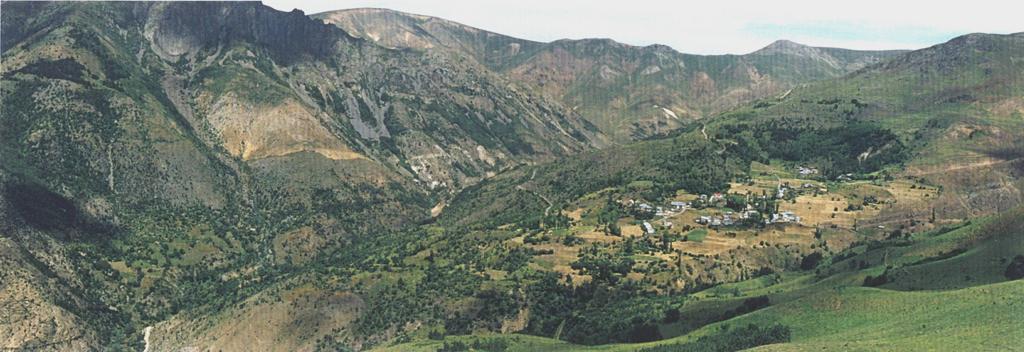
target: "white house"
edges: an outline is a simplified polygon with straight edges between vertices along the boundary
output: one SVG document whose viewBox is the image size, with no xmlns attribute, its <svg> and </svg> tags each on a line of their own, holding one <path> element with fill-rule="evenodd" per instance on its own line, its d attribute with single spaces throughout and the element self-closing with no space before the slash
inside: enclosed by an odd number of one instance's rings
<svg viewBox="0 0 1024 352">
<path fill-rule="evenodd" d="M 645 221 L 643 224 L 645 231 L 649 234 L 655 234 L 655 231 L 653 227 L 650 223 Z"/>
</svg>

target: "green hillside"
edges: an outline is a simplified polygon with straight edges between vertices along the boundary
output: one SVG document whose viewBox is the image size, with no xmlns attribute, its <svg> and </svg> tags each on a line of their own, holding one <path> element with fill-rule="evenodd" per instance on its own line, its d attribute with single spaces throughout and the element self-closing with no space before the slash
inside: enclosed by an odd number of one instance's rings
<svg viewBox="0 0 1024 352">
<path fill-rule="evenodd" d="M 839 79 L 820 82 L 794 90 L 783 98 L 766 99 L 729 113 L 709 124 L 708 133 L 720 138 L 752 134 L 759 145 L 781 153 L 783 159 L 814 165 L 832 176 L 887 162 L 902 161 L 903 167 L 889 173 L 915 176 L 944 188 L 944 195 L 932 205 L 941 217 L 956 219 L 1004 210 L 1020 203 L 1024 196 L 1020 191 L 1021 149 L 1024 127 L 1021 96 L 1024 89 L 1024 69 L 1019 58 L 1024 56 L 1024 34 L 1000 35 L 972 34 L 956 38 L 946 43 L 909 53 L 893 60 L 870 66 Z M 851 125 L 866 130 L 857 134 L 879 142 L 872 147 L 864 143 L 849 150 L 831 147 L 831 138 L 848 139 L 842 135 Z M 823 143 L 807 151 L 790 145 L 786 140 L 798 137 Z M 838 155 L 820 155 L 814 150 L 835 151 Z"/>
<path fill-rule="evenodd" d="M 791 342 L 766 345 L 749 349 L 753 351 L 808 351 L 833 350 L 856 351 L 899 350 L 1012 350 L 1024 342 L 1019 316 L 1023 313 L 1015 302 L 1024 291 L 1024 282 L 1016 281 L 948 291 L 906 293 L 869 288 L 852 288 L 823 293 L 709 326 L 684 337 L 644 344 L 612 345 L 594 347 L 575 345 L 555 340 L 523 335 L 486 335 L 448 338 L 444 341 L 421 341 L 381 348 L 380 351 L 435 351 L 446 346 L 481 346 L 476 350 L 486 350 L 491 345 L 507 351 L 701 351 L 700 347 L 682 347 L 702 336 L 710 336 L 751 324 L 780 324 L 790 327 L 792 334 Z"/>
<path fill-rule="evenodd" d="M 1019 238 L 1024 232 L 1024 208 L 1018 208 L 1000 216 L 978 219 L 967 225 L 914 235 L 906 239 L 856 246 L 833 256 L 813 273 L 801 275 L 784 275 L 768 283 L 762 278 L 724 285 L 693 294 L 678 310 L 683 320 L 702 319 L 701 314 L 713 314 L 730 309 L 738 302 L 757 297 L 767 297 L 769 305 L 724 321 L 714 322 L 681 336 L 650 343 L 594 346 L 584 346 L 527 336 L 483 335 L 450 337 L 440 341 L 421 341 L 385 347 L 381 350 L 434 350 L 446 343 L 451 346 L 461 342 L 467 346 L 507 346 L 508 351 L 533 350 L 627 351 L 661 348 L 665 350 L 702 350 L 685 344 L 698 341 L 699 337 L 720 335 L 752 325 L 762 327 L 781 325 L 787 328 L 792 338 L 781 344 L 769 344 L 753 350 L 815 350 L 834 348 L 845 350 L 938 350 L 951 349 L 1005 350 L 1024 341 L 1019 316 L 1022 308 L 1016 303 L 1024 288 L 1024 280 L 1008 281 L 1007 270 L 1024 249 Z M 965 263 L 988 263 L 969 267 L 970 281 L 950 274 L 965 272 Z M 668 334 L 686 322 L 663 324 L 660 328 Z M 870 283 L 883 272 L 888 282 L 878 285 Z M 733 291 L 733 297 L 721 298 L 718 293 Z M 915 286 L 921 282 L 932 282 L 930 287 Z"/>
</svg>

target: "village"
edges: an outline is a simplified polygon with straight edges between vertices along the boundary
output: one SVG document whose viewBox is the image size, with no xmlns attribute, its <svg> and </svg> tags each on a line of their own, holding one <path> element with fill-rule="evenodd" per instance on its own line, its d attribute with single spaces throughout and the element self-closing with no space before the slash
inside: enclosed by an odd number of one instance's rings
<svg viewBox="0 0 1024 352">
<path fill-rule="evenodd" d="M 886 233 L 892 221 L 878 217 L 882 208 L 891 209 L 897 204 L 917 209 L 938 191 L 934 186 L 926 186 L 912 179 L 890 180 L 843 175 L 827 180 L 814 167 L 754 164 L 749 177 L 731 182 L 726 193 L 694 194 L 679 189 L 674 195 L 654 200 L 644 198 L 646 183 L 637 183 L 623 187 L 605 189 L 579 198 L 560 211 L 568 220 L 568 227 L 557 227 L 510 238 L 510 245 L 526 245 L 538 254 L 535 260 L 538 267 L 563 273 L 576 284 L 590 279 L 571 266 L 585 253 L 613 253 L 628 251 L 637 265 L 627 277 L 635 280 L 650 279 L 669 287 L 682 287 L 701 275 L 746 275 L 742 269 L 714 264 L 742 254 L 745 262 L 731 265 L 772 265 L 782 258 L 800 255 L 827 241 L 830 250 L 839 250 L 855 243 L 869 233 Z M 678 270 L 683 270 L 690 279 L 679 281 Z"/>
<path fill-rule="evenodd" d="M 695 199 L 689 201 L 673 200 L 663 205 L 655 205 L 632 199 L 626 199 L 619 202 L 624 206 L 632 209 L 634 214 L 639 214 L 638 218 L 650 217 L 653 221 L 660 220 L 660 227 L 671 229 L 676 225 L 670 220 L 688 211 L 696 211 L 701 213 L 693 219 L 693 223 L 713 228 L 736 226 L 756 227 L 762 225 L 800 223 L 802 218 L 791 211 L 778 211 L 777 207 L 773 207 L 774 203 L 786 199 L 787 194 L 793 196 L 809 190 L 818 193 L 826 193 L 827 189 L 811 183 L 805 183 L 799 188 L 793 188 L 787 183 L 780 183 L 775 193 L 768 195 L 729 195 L 718 193 L 697 195 Z M 643 221 L 642 225 L 645 233 L 656 234 L 656 227 L 649 221 Z"/>
</svg>

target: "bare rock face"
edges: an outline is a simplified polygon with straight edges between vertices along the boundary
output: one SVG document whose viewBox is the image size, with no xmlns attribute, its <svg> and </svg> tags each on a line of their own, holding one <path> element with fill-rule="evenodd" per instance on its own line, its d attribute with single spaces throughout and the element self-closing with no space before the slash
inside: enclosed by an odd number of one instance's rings
<svg viewBox="0 0 1024 352">
<path fill-rule="evenodd" d="M 173 74 L 183 77 L 183 102 L 174 105 L 187 118 L 195 114 L 190 123 L 199 135 L 208 130 L 212 137 L 203 139 L 210 148 L 223 148 L 230 156 L 244 160 L 266 157 L 278 157 L 302 151 L 317 153 L 335 161 L 363 158 L 406 169 L 428 190 L 454 190 L 479 181 L 483 176 L 520 163 L 541 160 L 603 146 L 606 140 L 595 128 L 574 113 L 529 92 L 516 90 L 510 83 L 475 62 L 446 55 L 389 50 L 354 39 L 336 27 L 314 21 L 298 13 L 281 14 L 253 4 L 186 6 L 159 4 L 145 9 L 151 47 L 167 61 L 184 60 L 187 68 Z M 470 152 L 480 146 L 510 157 L 503 163 L 485 160 Z M 445 155 L 427 165 L 417 161 Z"/>
<path fill-rule="evenodd" d="M 220 98 L 210 109 L 209 123 L 223 141 L 223 146 L 230 155 L 246 160 L 286 155 L 304 151 L 313 152 L 333 160 L 346 160 L 363 158 L 363 156 L 349 149 L 342 140 L 330 133 L 309 110 L 296 101 L 288 100 L 271 106 L 257 105 L 241 100 L 231 92 Z"/>
<path fill-rule="evenodd" d="M 159 2 L 135 4 L 136 10 L 145 22 L 146 37 L 152 41 L 154 51 L 173 61 L 179 57 L 197 54 L 201 51 L 235 43 L 247 42 L 266 49 L 275 59 L 288 63 L 305 58 L 322 58 L 335 52 L 337 40 L 345 40 L 329 27 L 309 20 L 301 11 L 282 13 L 257 3 L 250 3 L 229 5 L 212 3 L 199 3 L 187 6 Z"/>
</svg>

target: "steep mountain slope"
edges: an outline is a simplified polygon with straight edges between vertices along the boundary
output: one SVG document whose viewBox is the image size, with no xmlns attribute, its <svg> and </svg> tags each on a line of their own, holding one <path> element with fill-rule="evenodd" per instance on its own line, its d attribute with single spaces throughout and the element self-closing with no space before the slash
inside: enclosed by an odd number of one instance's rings
<svg viewBox="0 0 1024 352">
<path fill-rule="evenodd" d="M 601 144 L 601 137 L 572 113 L 515 88 L 476 65 L 440 56 L 383 49 L 303 18 L 300 13 L 274 15 L 264 10 L 225 10 L 209 5 L 195 6 L 227 17 L 223 21 L 197 16 L 175 6 L 151 11 L 146 19 L 126 18 L 112 24 L 127 26 L 142 37 L 109 39 L 96 33 L 110 34 L 109 23 L 86 23 L 91 30 L 78 29 L 65 33 L 46 27 L 46 20 L 25 20 L 28 43 L 7 42 L 5 76 L 42 70 L 63 58 L 53 50 L 23 50 L 47 45 L 52 48 L 68 37 L 88 52 L 106 67 L 83 67 L 103 83 L 113 83 L 120 79 L 133 79 L 131 67 L 151 65 L 157 57 L 170 72 L 143 72 L 158 77 L 171 109 L 190 123 L 205 145 L 219 144 L 230 156 L 250 160 L 309 151 L 333 160 L 372 159 L 415 175 L 421 181 L 457 189 L 457 183 L 471 183 L 483 174 L 525 160 L 569 154 Z M 89 21 L 83 16 L 40 8 L 74 20 Z M 253 32 L 242 31 L 248 20 L 264 23 Z M 235 121 L 232 116 L 254 116 L 250 121 Z M 14 10 L 10 21 L 12 28 L 19 23 Z"/>
<path fill-rule="evenodd" d="M 14 349 L 57 350 L 98 350 L 105 341 L 104 335 L 112 331 L 97 327 L 107 326 L 115 330 L 124 320 L 99 298 L 93 282 L 92 273 L 100 277 L 106 274 L 100 269 L 94 269 L 89 258 L 93 253 L 86 254 L 39 230 L 25 224 L 22 215 L 37 213 L 32 219 L 39 223 L 50 221 L 67 236 L 93 236 L 94 231 L 66 231 L 71 222 L 66 209 L 58 206 L 63 198 L 32 187 L 10 187 L 10 175 L 0 168 L 0 266 L 0 309 L 4 318 L 0 323 L 0 347 Z M 62 210 L 45 211 L 44 206 L 53 206 Z M 33 204 L 24 198 L 43 199 Z M 47 200 L 59 204 L 46 204 Z"/>
<path fill-rule="evenodd" d="M 4 2 L 0 107 L 0 180 L 5 201 L 0 203 L 4 249 L 5 302 L 19 307 L 18 320 L 3 323 L 4 348 L 90 349 L 111 343 L 133 348 L 142 340 L 142 327 L 182 312 L 215 312 L 259 292 L 324 254 L 341 251 L 356 237 L 413 224 L 427 217 L 436 200 L 492 174 L 519 164 L 550 160 L 604 145 L 604 136 L 578 115 L 514 85 L 473 62 L 441 55 L 383 48 L 297 13 L 282 13 L 256 3 L 50 3 Z M 35 321 L 53 321 L 52 330 L 23 327 Z"/>
<path fill-rule="evenodd" d="M 710 116 L 758 98 L 778 95 L 800 83 L 836 77 L 896 55 L 901 51 L 861 51 L 810 47 L 786 41 L 779 41 L 759 51 L 745 55 L 704 56 L 683 54 L 663 46 L 635 47 L 604 39 L 562 40 L 550 43 L 540 43 L 508 37 L 441 19 L 381 9 L 352 9 L 315 14 L 311 16 L 338 26 L 353 34 L 388 46 L 427 51 L 449 51 L 468 56 L 497 72 L 554 98 L 577 111 L 620 142 L 668 133 L 689 121 Z"/>
<path fill-rule="evenodd" d="M 592 94 L 654 96 L 661 90 L 629 82 L 647 58 L 667 57 L 650 76 L 684 62 L 676 73 L 746 72 L 757 61 L 814 61 L 815 70 L 789 70 L 786 65 L 758 68 L 795 81 L 842 73 L 873 61 L 857 52 L 803 47 L 782 41 L 748 57 L 699 57 L 673 62 L 679 54 L 661 47 L 639 49 L 599 40 L 520 44 L 533 52 L 502 51 L 501 37 L 437 20 L 411 18 L 408 33 L 435 33 L 382 46 L 296 12 L 282 13 L 255 3 L 4 3 L 0 105 L 0 306 L 2 348 L 52 350 L 358 350 L 409 342 L 436 348 L 447 335 L 528 332 L 527 340 L 556 348 L 576 347 L 538 335 L 588 345 L 679 337 L 660 345 L 748 331 L 718 328 L 727 322 L 782 320 L 793 330 L 771 340 L 807 349 L 854 337 L 820 332 L 860 312 L 869 326 L 894 317 L 891 311 L 870 310 L 885 302 L 960 300 L 941 312 L 955 316 L 974 311 L 991 331 L 960 337 L 994 339 L 993 330 L 1015 339 L 1010 323 L 993 324 L 1020 286 L 1005 282 L 1024 269 L 1020 256 L 1020 205 L 1021 36 L 973 35 L 866 67 L 842 78 L 804 84 L 776 98 L 762 98 L 720 117 L 682 126 L 674 137 L 603 148 L 607 137 L 565 104 L 561 91 L 612 81 Z M 726 229 L 694 224 L 696 216 L 749 210 L 815 210 L 816 222 L 765 224 L 760 217 Z M 561 72 L 582 72 L 548 90 L 514 74 L 547 52 L 569 55 L 546 63 Z M 672 219 L 655 220 L 636 203 L 677 200 L 708 204 Z M 930 307 L 907 305 L 903 331 L 927 337 L 918 317 Z M 796 165 L 816 166 L 823 174 L 798 180 Z M 448 36 L 466 44 L 458 50 L 435 50 Z M 803 190 L 768 198 L 789 181 Z M 813 309 L 835 301 L 856 303 L 833 311 Z M 961 217 L 1002 212 L 1000 216 L 961 223 Z M 718 203 L 698 199 L 730 188 Z M 923 289 L 961 290 L 944 293 L 895 292 Z M 850 324 L 857 333 L 879 333 L 862 324 Z M 949 318 L 940 325 L 944 332 L 961 325 Z M 908 347 L 921 339 L 903 339 L 890 346 Z M 631 349 L 651 344 L 600 347 Z"/>
<path fill-rule="evenodd" d="M 467 54 L 478 61 L 489 66 L 494 66 L 525 53 L 533 53 L 547 44 L 520 39 L 471 27 L 455 22 L 435 17 L 419 15 L 378 8 L 361 8 L 332 11 L 310 15 L 312 17 L 337 26 L 352 34 L 391 48 L 408 48 L 420 50 L 437 49 L 451 50 Z"/>
</svg>

